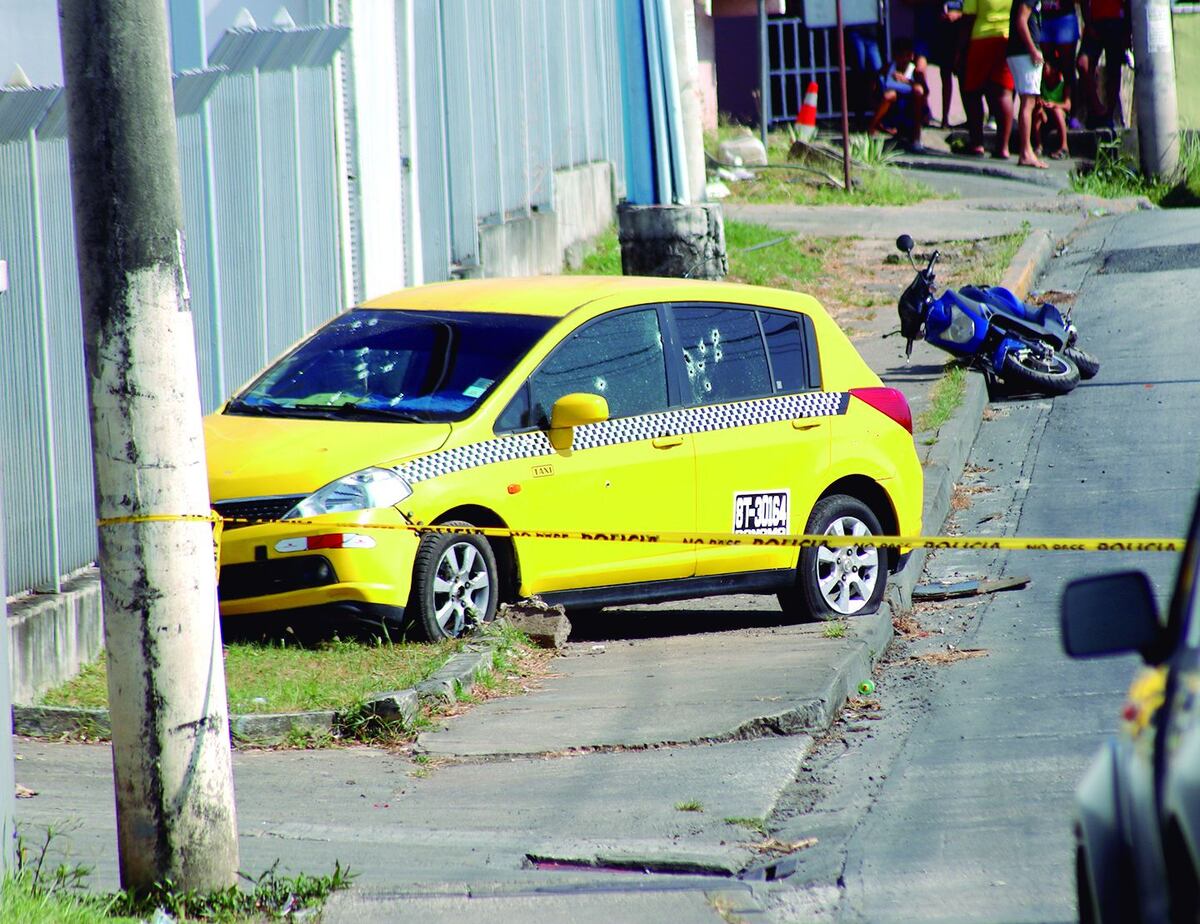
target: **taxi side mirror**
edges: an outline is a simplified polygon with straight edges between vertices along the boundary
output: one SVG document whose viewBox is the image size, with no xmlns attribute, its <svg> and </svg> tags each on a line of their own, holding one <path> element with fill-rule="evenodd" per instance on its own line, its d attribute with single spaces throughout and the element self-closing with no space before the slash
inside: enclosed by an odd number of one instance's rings
<svg viewBox="0 0 1200 924">
<path fill-rule="evenodd" d="M 1063 644 L 1067 654 L 1077 659 L 1136 652 L 1150 662 L 1161 638 L 1158 609 L 1149 580 L 1143 572 L 1120 572 L 1072 581 L 1066 588 L 1061 599 L 1061 628 Z"/>
<path fill-rule="evenodd" d="M 548 436 L 553 447 L 559 451 L 571 449 L 573 440 L 573 427 L 600 422 L 608 419 L 609 413 L 607 401 L 602 396 L 586 393 L 572 393 L 563 396 L 556 400 L 552 409 Z"/>
</svg>

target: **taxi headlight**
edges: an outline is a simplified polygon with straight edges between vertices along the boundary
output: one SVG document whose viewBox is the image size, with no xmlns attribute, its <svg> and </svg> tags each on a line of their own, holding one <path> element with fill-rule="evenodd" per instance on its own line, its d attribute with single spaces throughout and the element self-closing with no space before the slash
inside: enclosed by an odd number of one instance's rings
<svg viewBox="0 0 1200 924">
<path fill-rule="evenodd" d="M 412 494 L 411 486 L 405 479 L 391 469 L 372 467 L 349 474 L 327 484 L 296 505 L 281 519 L 307 518 L 329 513 L 353 511 L 394 506 Z"/>
</svg>

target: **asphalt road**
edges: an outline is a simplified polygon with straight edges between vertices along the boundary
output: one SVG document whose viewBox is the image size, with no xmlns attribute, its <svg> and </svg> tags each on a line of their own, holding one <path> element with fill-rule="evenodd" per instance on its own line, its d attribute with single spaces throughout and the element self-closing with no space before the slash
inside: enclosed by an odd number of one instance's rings
<svg viewBox="0 0 1200 924">
<path fill-rule="evenodd" d="M 1104 736 L 1113 730 L 1136 661 L 1133 657 L 1080 664 L 1065 658 L 1058 635 L 1058 598 L 1067 579 L 1085 574 L 1133 567 L 1147 569 L 1163 599 L 1168 595 L 1178 561 L 1172 555 L 1014 552 L 995 555 L 941 552 L 927 566 L 931 579 L 1028 575 L 1027 588 L 962 603 L 926 605 L 914 613 L 928 637 L 913 637 L 898 647 L 879 678 L 880 711 L 841 722 L 807 761 L 777 816 L 782 837 L 818 835 L 821 841 L 792 880 L 774 895 L 773 917 L 787 921 L 816 914 L 852 921 L 1055 921 L 1076 919 L 1070 827 L 1074 787 Z M 1098 378 L 1056 401 L 1008 396 L 993 399 L 963 478 L 965 507 L 947 527 L 968 534 L 1036 536 L 1180 536 L 1186 528 L 1197 483 L 1200 431 L 1200 381 L 1195 360 L 1195 293 L 1200 287 L 1200 226 L 1191 212 L 1142 212 L 1089 224 L 1040 281 L 1040 288 L 1078 293 L 1075 310 L 1084 345 L 1104 362 Z M 938 666 L 911 659 L 948 648 L 977 649 L 974 657 Z"/>
</svg>

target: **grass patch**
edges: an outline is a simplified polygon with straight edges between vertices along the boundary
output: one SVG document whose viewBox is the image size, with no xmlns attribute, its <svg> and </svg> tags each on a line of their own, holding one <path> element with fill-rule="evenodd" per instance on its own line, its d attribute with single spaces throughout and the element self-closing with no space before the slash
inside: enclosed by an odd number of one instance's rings
<svg viewBox="0 0 1200 924">
<path fill-rule="evenodd" d="M 822 632 L 823 637 L 832 639 L 836 639 L 845 637 L 847 633 L 847 626 L 842 620 L 833 620 L 826 623 Z"/>
<path fill-rule="evenodd" d="M 756 176 L 752 179 L 725 182 L 731 192 L 728 201 L 749 203 L 826 205 L 831 204 L 864 205 L 906 205 L 942 196 L 927 185 L 907 178 L 890 164 L 898 157 L 896 149 L 881 138 L 871 138 L 863 134 L 850 135 L 852 163 L 852 189 L 848 192 L 840 187 L 844 170 L 839 162 L 822 160 L 817 173 L 810 167 L 789 159 L 793 138 L 785 131 L 769 132 L 767 149 L 768 167 L 747 167 Z M 747 129 L 723 121 L 715 133 L 706 133 L 706 149 L 715 159 L 720 142 L 746 135 Z M 840 153 L 841 147 L 840 135 L 826 135 L 821 140 Z M 834 182 L 822 177 L 819 173 L 828 174 Z"/>
<path fill-rule="evenodd" d="M 674 807 L 676 811 L 685 812 L 704 812 L 703 804 L 697 800 L 688 800 L 676 803 Z"/>
<path fill-rule="evenodd" d="M 749 817 L 728 817 L 723 820 L 725 824 L 741 827 L 764 836 L 768 833 L 765 819 Z"/>
<path fill-rule="evenodd" d="M 1131 196 L 1144 196 L 1162 207 L 1200 207 L 1200 134 L 1192 132 L 1180 132 L 1179 168 L 1174 179 L 1164 180 L 1149 178 L 1142 173 L 1138 161 L 1132 156 L 1125 153 L 1119 140 L 1102 143 L 1098 146 L 1095 161 L 1089 170 L 1071 174 L 1071 187 L 1073 191 L 1105 198 L 1117 198 Z"/>
<path fill-rule="evenodd" d="M 762 224 L 726 219 L 725 224 L 726 245 L 729 265 L 727 281 L 791 289 L 817 282 L 823 275 L 826 256 L 837 246 L 838 241 L 828 238 L 812 238 L 788 234 Z M 620 248 L 615 230 L 611 230 L 597 239 L 593 249 L 585 258 L 577 274 L 592 273 L 604 275 L 621 275 Z"/>
<path fill-rule="evenodd" d="M 370 641 L 343 640 L 336 637 L 310 645 L 280 640 L 261 642 L 233 642 L 225 646 L 225 669 L 229 711 L 236 714 L 292 712 L 341 709 L 373 692 L 410 688 L 436 671 L 462 644 L 456 641 L 428 644 L 393 642 L 380 638 Z M 41 699 L 41 704 L 82 708 L 104 708 L 108 706 L 106 664 L 103 655 L 73 679 L 47 692 Z"/>
<path fill-rule="evenodd" d="M 966 370 L 964 366 L 951 362 L 945 368 L 942 375 L 933 387 L 930 399 L 930 406 L 920 413 L 915 422 L 918 431 L 935 431 L 945 424 L 962 402 L 965 394 Z"/>
<path fill-rule="evenodd" d="M 564 275 L 622 275 L 622 269 L 620 248 L 616 229 L 611 227 L 593 242 L 592 248 L 584 258 L 578 268 L 564 270 Z"/>
</svg>

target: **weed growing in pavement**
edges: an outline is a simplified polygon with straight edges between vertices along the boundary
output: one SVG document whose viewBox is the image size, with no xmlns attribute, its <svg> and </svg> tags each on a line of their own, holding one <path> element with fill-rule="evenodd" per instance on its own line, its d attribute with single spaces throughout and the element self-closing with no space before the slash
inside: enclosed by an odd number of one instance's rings
<svg viewBox="0 0 1200 924">
<path fill-rule="evenodd" d="M 822 632 L 823 637 L 834 639 L 846 637 L 847 632 L 847 627 L 844 621 L 838 620 L 833 620 L 825 623 Z"/>
<path fill-rule="evenodd" d="M 332 893 L 349 887 L 356 875 L 336 861 L 332 874 L 314 877 L 303 873 L 287 877 L 279 875 L 277 862 L 255 879 L 239 873 L 246 884 L 245 889 L 236 885 L 209 893 L 178 889 L 169 880 L 153 887 L 144 894 L 135 895 L 119 891 L 109 900 L 112 913 L 148 918 L 160 908 L 176 920 L 229 921 L 291 918 L 308 909 L 318 909 Z"/>
<path fill-rule="evenodd" d="M 741 827 L 752 831 L 761 835 L 766 836 L 767 830 L 765 819 L 750 817 L 728 817 L 723 819 L 725 824 Z"/>
<path fill-rule="evenodd" d="M 676 811 L 685 812 L 704 812 L 703 804 L 697 800 L 688 800 L 676 803 L 674 807 Z"/>
<path fill-rule="evenodd" d="M 1170 189 L 1170 185 L 1149 179 L 1142 174 L 1136 160 L 1124 152 L 1119 139 L 1098 143 L 1095 160 L 1091 169 L 1084 172 L 1074 171 L 1070 177 L 1072 191 L 1107 198 L 1117 198 L 1129 196 L 1146 196 L 1153 201 L 1160 201 Z"/>
<path fill-rule="evenodd" d="M 120 924 L 153 918 L 160 909 L 176 920 L 227 922 L 287 918 L 317 911 L 332 892 L 348 888 L 355 875 L 337 862 L 329 875 L 315 877 L 304 874 L 279 876 L 278 861 L 256 879 L 239 873 L 246 887 L 233 886 L 210 893 L 178 890 L 169 880 L 153 887 L 144 894 L 135 895 L 125 891 L 103 894 L 87 892 L 87 880 L 92 871 L 86 866 L 49 865 L 50 846 L 64 831 L 48 827 L 40 844 L 32 849 L 22 837 L 18 837 L 16 869 L 0 882 L 0 920 L 36 924 Z"/>
<path fill-rule="evenodd" d="M 931 392 L 929 407 L 919 414 L 915 423 L 918 431 L 935 431 L 945 424 L 962 403 L 965 393 L 967 368 L 956 361 L 950 361 L 944 368 L 942 375 L 935 384 Z"/>
</svg>

